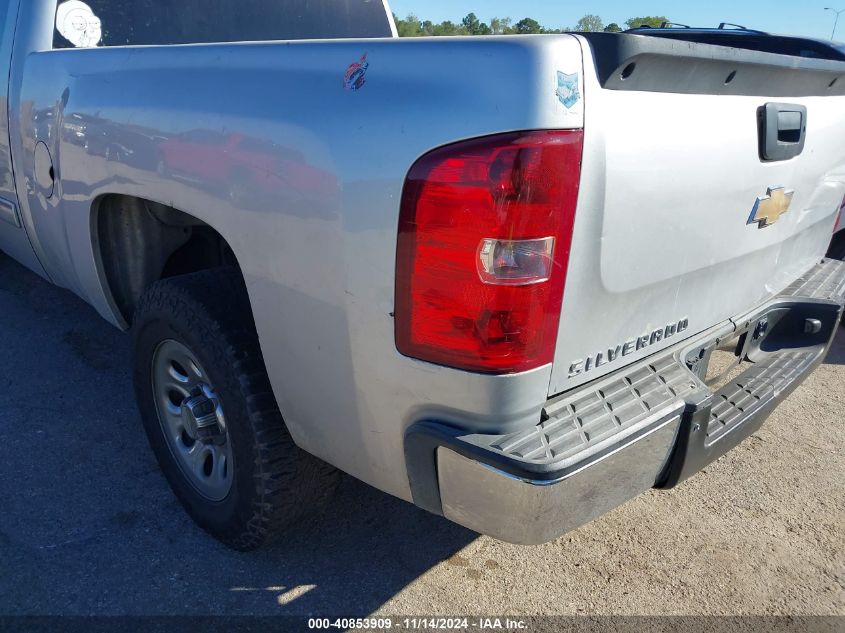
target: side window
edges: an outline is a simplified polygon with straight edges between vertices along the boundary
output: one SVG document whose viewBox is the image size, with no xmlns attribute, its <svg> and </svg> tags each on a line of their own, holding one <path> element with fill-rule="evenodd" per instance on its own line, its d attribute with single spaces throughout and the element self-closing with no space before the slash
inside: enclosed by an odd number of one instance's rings
<svg viewBox="0 0 845 633">
<path fill-rule="evenodd" d="M 158 45 L 250 41 L 376 37 L 392 37 L 391 28 L 383 0 L 58 0 L 53 48 L 142 45 Z"/>
</svg>

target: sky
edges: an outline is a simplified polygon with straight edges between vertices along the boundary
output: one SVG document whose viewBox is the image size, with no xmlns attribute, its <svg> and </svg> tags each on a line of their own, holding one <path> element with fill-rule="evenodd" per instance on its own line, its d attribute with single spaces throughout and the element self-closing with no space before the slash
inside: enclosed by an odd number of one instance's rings
<svg viewBox="0 0 845 633">
<path fill-rule="evenodd" d="M 701 0 L 697 1 L 639 0 L 593 0 L 576 2 L 561 0 L 389 0 L 393 12 L 402 17 L 412 12 L 420 18 L 440 22 L 447 19 L 456 22 L 472 11 L 483 21 L 489 23 L 490 17 L 512 17 L 516 21 L 524 17 L 533 17 L 546 27 L 553 28 L 572 27 L 583 14 L 598 14 L 605 23 L 616 22 L 621 25 L 630 17 L 649 15 L 665 15 L 673 21 L 693 26 L 717 26 L 721 22 L 730 22 L 774 33 L 793 34 L 825 39 L 830 39 L 835 17 L 833 12 L 823 10 L 826 5 L 845 10 L 845 0 Z M 840 16 L 836 37 L 837 41 L 845 41 L 845 11 Z"/>
</svg>

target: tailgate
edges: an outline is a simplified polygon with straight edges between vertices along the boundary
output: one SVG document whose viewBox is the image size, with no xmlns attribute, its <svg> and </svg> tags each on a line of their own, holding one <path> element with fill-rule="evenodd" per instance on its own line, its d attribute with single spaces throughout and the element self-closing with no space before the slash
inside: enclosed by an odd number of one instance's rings
<svg viewBox="0 0 845 633">
<path fill-rule="evenodd" d="M 629 35 L 612 50 L 601 49 L 603 40 L 582 41 L 585 48 L 585 143 L 581 187 L 550 394 L 556 394 L 601 376 L 751 309 L 777 293 L 818 262 L 825 253 L 845 189 L 845 63 L 792 57 Z M 776 137 L 766 145 L 767 130 Z M 797 116 L 803 124 L 792 129 Z"/>
</svg>

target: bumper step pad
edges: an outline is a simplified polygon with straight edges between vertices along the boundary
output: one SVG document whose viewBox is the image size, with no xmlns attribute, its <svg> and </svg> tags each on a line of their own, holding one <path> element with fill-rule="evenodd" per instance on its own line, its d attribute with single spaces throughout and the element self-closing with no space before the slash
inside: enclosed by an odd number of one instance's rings
<svg viewBox="0 0 845 633">
<path fill-rule="evenodd" d="M 755 411 L 778 396 L 785 387 L 793 383 L 812 366 L 819 356 L 818 351 L 799 351 L 783 353 L 755 364 L 747 370 L 738 378 L 724 387 L 714 395 L 714 401 L 706 434 L 706 441 L 708 445 L 716 442 Z"/>
<path fill-rule="evenodd" d="M 826 259 L 790 285 L 780 294 L 780 298 L 800 298 L 826 300 L 832 300 L 841 303 L 841 299 L 845 296 L 845 262 L 836 260 Z"/>
<path fill-rule="evenodd" d="M 608 439 L 618 441 L 624 439 L 656 415 L 662 417 L 664 410 L 682 408 L 683 398 L 698 387 L 685 369 L 670 357 L 632 369 L 627 374 L 602 381 L 587 392 L 581 391 L 575 395 L 559 397 L 548 402 L 545 411 L 549 418 L 529 430 L 504 436 L 473 436 L 476 445 L 484 444 L 491 450 L 523 461 L 536 463 L 557 462 L 564 466 L 567 458 L 577 457 L 580 461 L 604 447 Z"/>
</svg>

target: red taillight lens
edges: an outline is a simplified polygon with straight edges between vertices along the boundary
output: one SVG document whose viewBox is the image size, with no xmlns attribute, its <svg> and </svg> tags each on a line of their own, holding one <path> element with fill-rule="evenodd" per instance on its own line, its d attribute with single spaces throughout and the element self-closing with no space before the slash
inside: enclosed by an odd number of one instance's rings
<svg viewBox="0 0 845 633">
<path fill-rule="evenodd" d="M 521 372 L 551 362 L 553 358 L 574 221 L 583 144 L 582 130 L 515 133 L 481 138 L 438 149 L 421 158 L 410 170 L 403 193 L 398 242 L 396 298 L 396 344 L 401 354 L 454 368 L 491 373 Z"/>
</svg>

